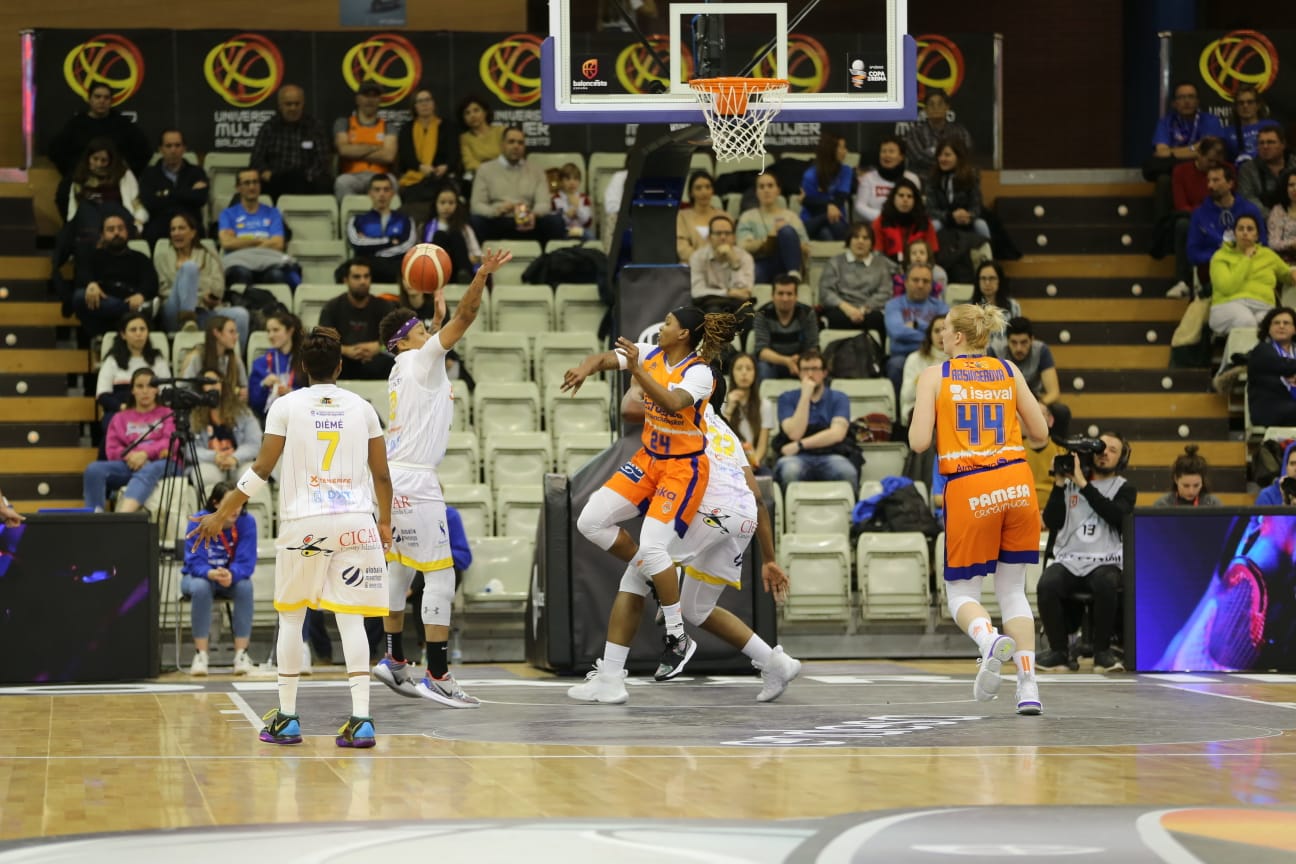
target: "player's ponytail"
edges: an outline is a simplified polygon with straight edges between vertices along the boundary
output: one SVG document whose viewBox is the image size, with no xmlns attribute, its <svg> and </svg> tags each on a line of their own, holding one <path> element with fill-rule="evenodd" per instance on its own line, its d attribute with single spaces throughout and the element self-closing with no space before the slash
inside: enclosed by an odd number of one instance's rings
<svg viewBox="0 0 1296 864">
<path fill-rule="evenodd" d="M 709 313 L 704 316 L 701 327 L 702 337 L 696 349 L 700 357 L 710 363 L 721 357 L 727 345 L 729 345 L 744 323 L 752 317 L 752 305 L 749 300 L 732 313 Z"/>
<path fill-rule="evenodd" d="M 331 383 L 335 379 L 341 359 L 341 337 L 337 330 L 327 327 L 316 327 L 303 340 L 302 347 L 303 365 L 312 383 Z"/>
<path fill-rule="evenodd" d="M 947 328 L 963 334 L 968 350 L 976 352 L 984 351 L 992 334 L 1002 331 L 1008 323 L 1003 309 L 993 305 L 982 305 L 962 304 L 951 310 L 947 318 Z"/>
</svg>

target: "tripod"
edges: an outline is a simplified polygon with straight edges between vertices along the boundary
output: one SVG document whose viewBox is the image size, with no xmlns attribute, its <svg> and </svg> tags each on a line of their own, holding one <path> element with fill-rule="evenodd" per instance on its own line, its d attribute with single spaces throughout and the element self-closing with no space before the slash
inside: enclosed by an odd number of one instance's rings
<svg viewBox="0 0 1296 864">
<path fill-rule="evenodd" d="M 160 565 L 159 582 L 163 597 L 175 597 L 175 668 L 182 669 L 180 660 L 182 623 L 181 610 L 181 577 L 179 571 L 185 557 L 187 519 L 176 511 L 185 504 L 181 482 L 186 481 L 196 491 L 199 510 L 207 501 L 204 481 L 199 467 L 197 447 L 192 428 L 190 414 L 182 399 L 171 407 L 174 425 L 168 445 L 169 460 L 161 482 L 160 501 L 161 515 L 159 519 Z"/>
</svg>

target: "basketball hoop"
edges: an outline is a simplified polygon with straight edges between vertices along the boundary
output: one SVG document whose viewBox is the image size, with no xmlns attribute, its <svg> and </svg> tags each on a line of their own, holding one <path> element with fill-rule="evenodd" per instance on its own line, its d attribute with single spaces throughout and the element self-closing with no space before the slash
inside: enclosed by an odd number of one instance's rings
<svg viewBox="0 0 1296 864">
<path fill-rule="evenodd" d="M 736 161 L 765 155 L 764 141 L 767 128 L 780 109 L 790 86 L 786 79 L 739 77 L 693 79 L 689 84 L 698 100 L 710 131 L 717 160 L 721 162 Z"/>
</svg>

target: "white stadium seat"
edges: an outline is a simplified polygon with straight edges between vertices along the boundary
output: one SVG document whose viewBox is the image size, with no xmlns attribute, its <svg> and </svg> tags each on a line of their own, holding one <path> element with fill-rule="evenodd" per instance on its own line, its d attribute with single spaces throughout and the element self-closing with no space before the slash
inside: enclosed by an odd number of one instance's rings
<svg viewBox="0 0 1296 864">
<path fill-rule="evenodd" d="M 847 536 L 784 534 L 778 547 L 778 557 L 794 588 L 784 606 L 785 620 L 839 620 L 849 624 L 852 618 L 850 594 L 850 551 Z"/>
<path fill-rule="evenodd" d="M 528 334 L 520 332 L 493 331 L 472 334 L 464 356 L 467 364 L 475 380 L 487 382 L 530 381 L 532 376 Z"/>
<path fill-rule="evenodd" d="M 847 483 L 839 481 L 797 482 L 788 484 L 784 494 L 786 513 L 786 531 L 796 534 L 840 534 L 844 536 L 849 533 L 851 514 L 855 501 L 855 490 Z"/>
<path fill-rule="evenodd" d="M 490 488 L 486 484 L 474 483 L 459 485 L 447 485 L 443 487 L 443 493 L 446 504 L 455 508 L 458 512 L 463 523 L 465 534 L 469 539 L 494 536 L 494 507 Z"/>
<path fill-rule="evenodd" d="M 476 484 L 480 482 L 480 460 L 477 436 L 473 433 L 450 431 L 448 438 L 447 451 L 438 469 L 438 477 L 443 485 L 459 485 Z"/>
<path fill-rule="evenodd" d="M 543 486 L 539 484 L 512 484 L 501 487 L 496 493 L 495 502 L 497 517 L 497 535 L 503 537 L 522 537 L 535 538 L 540 517 L 544 505 Z"/>
<path fill-rule="evenodd" d="M 552 452 L 549 440 L 544 435 L 524 434 L 495 434 L 486 437 L 484 450 L 486 482 L 494 489 L 498 490 L 508 486 L 532 485 L 538 487 L 542 484 L 544 475 L 552 470 Z"/>
<path fill-rule="evenodd" d="M 861 479 L 880 480 L 888 476 L 903 476 L 905 464 L 909 451 L 905 444 L 897 442 L 862 444 L 860 448 L 866 460 L 861 470 Z"/>
<path fill-rule="evenodd" d="M 520 611 L 524 608 L 529 592 L 535 547 L 534 538 L 511 537 L 495 537 L 470 539 L 473 562 L 465 573 L 462 589 L 465 603 L 468 608 L 502 606 L 509 610 Z"/>
<path fill-rule="evenodd" d="M 928 551 L 927 539 L 923 534 L 914 532 L 864 532 L 859 535 L 857 546 L 857 569 L 862 611 L 869 620 L 893 619 L 926 620 L 930 606 Z"/>
</svg>

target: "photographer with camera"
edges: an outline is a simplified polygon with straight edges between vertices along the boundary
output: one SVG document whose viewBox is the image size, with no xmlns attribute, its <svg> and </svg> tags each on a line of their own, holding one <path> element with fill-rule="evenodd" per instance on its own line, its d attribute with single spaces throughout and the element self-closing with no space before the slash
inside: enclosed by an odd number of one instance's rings
<svg viewBox="0 0 1296 864">
<path fill-rule="evenodd" d="M 1081 605 L 1076 593 L 1092 594 L 1094 671 L 1120 671 L 1125 667 L 1109 649 L 1116 622 L 1118 593 L 1122 579 L 1123 555 L 1122 523 L 1136 505 L 1137 491 L 1122 475 L 1131 457 L 1131 447 L 1119 433 L 1106 432 L 1096 439 L 1072 439 L 1065 442 L 1069 452 L 1054 459 L 1054 486 L 1043 512 L 1043 523 L 1053 534 L 1053 562 L 1044 572 L 1037 587 L 1038 606 L 1050 649 L 1038 656 L 1037 667 L 1042 670 L 1078 669 L 1068 650 L 1069 621 Z"/>
<path fill-rule="evenodd" d="M 1255 501 L 1255 506 L 1282 506 L 1289 507 L 1296 506 L 1296 440 L 1285 447 L 1278 477 L 1270 484 L 1260 491 Z"/>
</svg>

